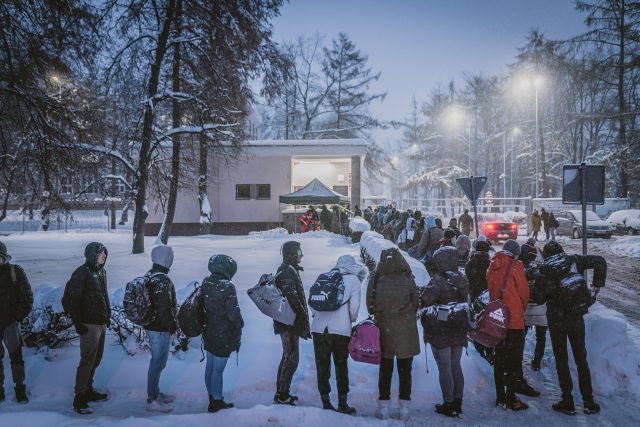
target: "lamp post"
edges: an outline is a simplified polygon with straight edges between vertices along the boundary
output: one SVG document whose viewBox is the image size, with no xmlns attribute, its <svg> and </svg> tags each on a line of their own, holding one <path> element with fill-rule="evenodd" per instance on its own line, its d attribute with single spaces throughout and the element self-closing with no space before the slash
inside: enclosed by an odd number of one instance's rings
<svg viewBox="0 0 640 427">
<path fill-rule="evenodd" d="M 448 126 L 452 128 L 459 128 L 460 124 L 465 120 L 467 127 L 468 162 L 468 170 L 469 176 L 472 176 L 471 159 L 471 123 L 467 115 L 463 109 L 463 106 L 456 105 L 452 105 L 446 109 L 444 113 L 444 118 Z"/>
<path fill-rule="evenodd" d="M 534 160 L 535 166 L 534 189 L 535 197 L 539 197 L 539 142 L 540 138 L 539 125 L 540 121 L 539 112 L 539 88 L 544 84 L 544 78 L 540 75 L 532 75 L 528 76 L 524 76 L 521 80 L 521 85 L 528 88 L 533 83 L 535 96 L 535 134 L 534 147 L 535 153 Z"/>
<path fill-rule="evenodd" d="M 510 198 L 513 198 L 513 168 L 514 146 L 514 136 L 520 133 L 520 129 L 517 127 L 512 130 L 511 135 L 510 156 L 510 190 L 509 195 L 510 193 Z"/>
</svg>

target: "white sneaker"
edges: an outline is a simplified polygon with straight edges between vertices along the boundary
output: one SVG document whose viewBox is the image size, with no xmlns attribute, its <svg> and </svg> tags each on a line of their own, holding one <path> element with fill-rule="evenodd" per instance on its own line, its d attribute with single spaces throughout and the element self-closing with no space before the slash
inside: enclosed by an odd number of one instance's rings
<svg viewBox="0 0 640 427">
<path fill-rule="evenodd" d="M 175 396 L 170 394 L 165 394 L 161 392 L 160 392 L 157 397 L 157 400 L 163 403 L 168 404 L 173 403 L 175 400 Z"/>
<path fill-rule="evenodd" d="M 405 422 L 409 420 L 410 414 L 410 401 L 408 400 L 401 400 L 403 399 L 399 400 L 400 410 L 400 420 L 404 421 Z"/>
<path fill-rule="evenodd" d="M 174 409 L 168 404 L 164 403 L 157 399 L 150 402 L 147 402 L 147 411 L 149 412 L 168 413 L 172 411 Z"/>
<path fill-rule="evenodd" d="M 378 410 L 376 414 L 376 418 L 383 420 L 385 420 L 389 418 L 389 407 L 390 401 L 388 400 L 378 400 Z"/>
</svg>

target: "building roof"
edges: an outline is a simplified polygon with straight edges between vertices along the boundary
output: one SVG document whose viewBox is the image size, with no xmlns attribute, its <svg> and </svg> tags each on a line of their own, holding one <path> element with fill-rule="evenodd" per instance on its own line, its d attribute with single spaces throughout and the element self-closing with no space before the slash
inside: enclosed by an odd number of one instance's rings
<svg viewBox="0 0 640 427">
<path fill-rule="evenodd" d="M 365 156 L 367 149 L 367 142 L 359 138 L 352 139 L 323 139 L 301 140 L 252 140 L 246 141 L 242 144 L 248 153 L 259 156 L 273 156 L 280 155 L 303 156 Z"/>
</svg>

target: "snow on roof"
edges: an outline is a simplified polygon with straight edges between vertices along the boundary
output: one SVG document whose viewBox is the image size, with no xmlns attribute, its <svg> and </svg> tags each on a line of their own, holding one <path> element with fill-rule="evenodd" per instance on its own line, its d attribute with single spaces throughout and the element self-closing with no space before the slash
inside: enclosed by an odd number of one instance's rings
<svg viewBox="0 0 640 427">
<path fill-rule="evenodd" d="M 246 146 L 267 147 L 290 146 L 299 146 L 303 147 L 314 146 L 361 146 L 366 147 L 367 143 L 363 139 L 357 138 L 353 138 L 351 139 L 320 139 L 298 140 L 251 140 L 245 141 L 242 145 Z"/>
<path fill-rule="evenodd" d="M 364 156 L 367 151 L 367 144 L 365 140 L 361 139 L 315 139 L 311 140 L 251 140 L 243 142 L 242 147 L 249 153 L 258 156 L 339 156 L 343 157 L 352 156 Z"/>
</svg>

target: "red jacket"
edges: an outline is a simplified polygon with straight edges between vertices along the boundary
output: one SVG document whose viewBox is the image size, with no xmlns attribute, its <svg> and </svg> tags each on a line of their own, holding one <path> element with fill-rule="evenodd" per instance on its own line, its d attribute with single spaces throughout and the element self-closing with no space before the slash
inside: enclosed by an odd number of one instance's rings
<svg viewBox="0 0 640 427">
<path fill-rule="evenodd" d="M 523 263 L 514 259 L 512 265 L 510 273 L 506 283 L 504 296 L 502 300 L 508 306 L 510 313 L 510 318 L 508 329 L 524 329 L 525 325 L 524 320 L 524 315 L 529 299 L 529 289 Z M 493 257 L 487 272 L 487 278 L 488 288 L 491 300 L 495 300 L 500 298 L 500 292 L 509 262 L 511 258 L 503 252 L 500 252 Z"/>
</svg>

